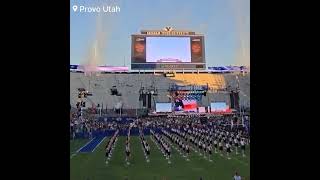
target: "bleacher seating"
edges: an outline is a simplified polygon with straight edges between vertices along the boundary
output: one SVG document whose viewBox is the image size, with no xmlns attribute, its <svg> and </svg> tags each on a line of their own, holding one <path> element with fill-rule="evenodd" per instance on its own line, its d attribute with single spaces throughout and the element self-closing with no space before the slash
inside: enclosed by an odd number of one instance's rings
<svg viewBox="0 0 320 180">
<path fill-rule="evenodd" d="M 170 77 L 170 79 L 177 81 L 177 84 L 182 85 L 206 85 L 208 84 L 210 90 L 214 90 L 221 89 L 225 88 L 225 81 L 223 75 L 219 74 L 199 73 L 201 74 L 193 73 L 195 74 L 189 73 L 184 74 L 180 73 L 182 74 L 176 74 L 175 77 Z"/>
</svg>

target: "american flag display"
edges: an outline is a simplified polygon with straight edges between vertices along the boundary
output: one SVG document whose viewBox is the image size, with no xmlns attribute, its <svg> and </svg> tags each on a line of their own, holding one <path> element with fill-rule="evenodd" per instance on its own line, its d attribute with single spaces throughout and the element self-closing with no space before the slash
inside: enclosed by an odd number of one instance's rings
<svg viewBox="0 0 320 180">
<path fill-rule="evenodd" d="M 183 110 L 186 111 L 193 112 L 197 112 L 197 101 L 195 100 L 182 100 L 183 106 Z"/>
<path fill-rule="evenodd" d="M 184 107 L 183 103 L 181 99 L 176 99 L 175 102 L 174 110 L 177 111 L 183 111 L 183 107 Z"/>
</svg>

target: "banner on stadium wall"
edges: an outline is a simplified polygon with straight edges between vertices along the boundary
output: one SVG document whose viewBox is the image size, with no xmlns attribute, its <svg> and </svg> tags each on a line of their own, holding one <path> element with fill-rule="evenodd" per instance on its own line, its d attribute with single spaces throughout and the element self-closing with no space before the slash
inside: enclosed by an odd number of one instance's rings
<svg viewBox="0 0 320 180">
<path fill-rule="evenodd" d="M 194 86 L 182 86 L 174 84 L 174 86 L 173 84 L 170 88 L 171 91 L 201 91 L 202 93 L 207 90 L 208 90 L 208 86 L 204 85 Z"/>
<path fill-rule="evenodd" d="M 78 69 L 78 65 L 70 65 L 70 69 L 73 70 L 74 70 Z"/>
<path fill-rule="evenodd" d="M 213 72 L 221 72 L 219 73 L 228 72 L 250 72 L 249 68 L 245 66 L 220 66 L 216 67 L 208 67 L 208 71 Z"/>
<path fill-rule="evenodd" d="M 98 66 L 94 68 L 96 70 L 100 72 L 128 72 L 129 70 L 129 68 L 125 66 Z M 84 67 L 79 65 L 70 65 L 70 70 L 73 71 L 84 72 Z"/>
</svg>

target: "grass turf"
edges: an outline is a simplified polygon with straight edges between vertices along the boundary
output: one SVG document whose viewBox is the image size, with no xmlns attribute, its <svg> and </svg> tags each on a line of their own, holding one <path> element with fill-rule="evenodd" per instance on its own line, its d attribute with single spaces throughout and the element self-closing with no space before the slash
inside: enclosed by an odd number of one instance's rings
<svg viewBox="0 0 320 180">
<path fill-rule="evenodd" d="M 225 156 L 221 157 L 220 154 L 213 153 L 212 158 L 213 162 L 210 162 L 192 150 L 188 161 L 173 148 L 172 149 L 171 164 L 168 164 L 168 162 L 157 147 L 155 143 L 151 141 L 151 137 L 146 136 L 147 141 L 151 147 L 150 162 L 146 162 L 139 137 L 131 137 L 131 152 L 130 165 L 126 165 L 125 160 L 125 137 L 119 137 L 111 158 L 108 164 L 105 163 L 106 160 L 104 150 L 107 141 L 110 137 L 106 138 L 95 150 L 93 153 L 79 153 L 70 159 L 70 180 L 123 180 L 127 178 L 130 180 L 197 180 L 201 177 L 205 180 L 230 180 L 236 170 L 245 180 L 249 180 L 250 168 L 250 151 L 248 147 L 246 149 L 246 157 L 243 157 L 232 152 L 231 160 L 227 160 Z M 75 140 L 70 142 L 70 154 L 72 154 L 90 140 Z"/>
</svg>

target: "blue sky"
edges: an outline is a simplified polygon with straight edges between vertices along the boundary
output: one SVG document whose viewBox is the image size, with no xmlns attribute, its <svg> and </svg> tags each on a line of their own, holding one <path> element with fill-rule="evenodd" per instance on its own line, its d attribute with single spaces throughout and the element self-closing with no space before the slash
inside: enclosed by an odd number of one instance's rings
<svg viewBox="0 0 320 180">
<path fill-rule="evenodd" d="M 103 47 L 101 51 L 102 55 L 101 64 L 106 65 L 120 66 L 124 65 L 129 66 L 131 59 L 131 34 L 139 33 L 143 29 L 161 29 L 166 26 L 171 26 L 177 30 L 189 30 L 204 34 L 205 38 L 205 49 L 206 61 L 209 66 L 228 65 L 239 64 L 239 52 L 244 52 L 242 49 L 249 52 L 250 46 L 249 42 L 250 14 L 249 0 L 159 0 L 157 1 L 151 0 L 71 0 L 70 19 L 70 64 L 80 64 L 85 61 L 97 37 L 97 13 L 75 13 L 71 10 L 73 5 L 99 6 L 104 5 L 115 5 L 119 6 L 121 10 L 119 13 L 107 14 L 100 13 L 104 38 L 98 38 Z M 245 53 L 247 57 L 250 53 Z"/>
</svg>

